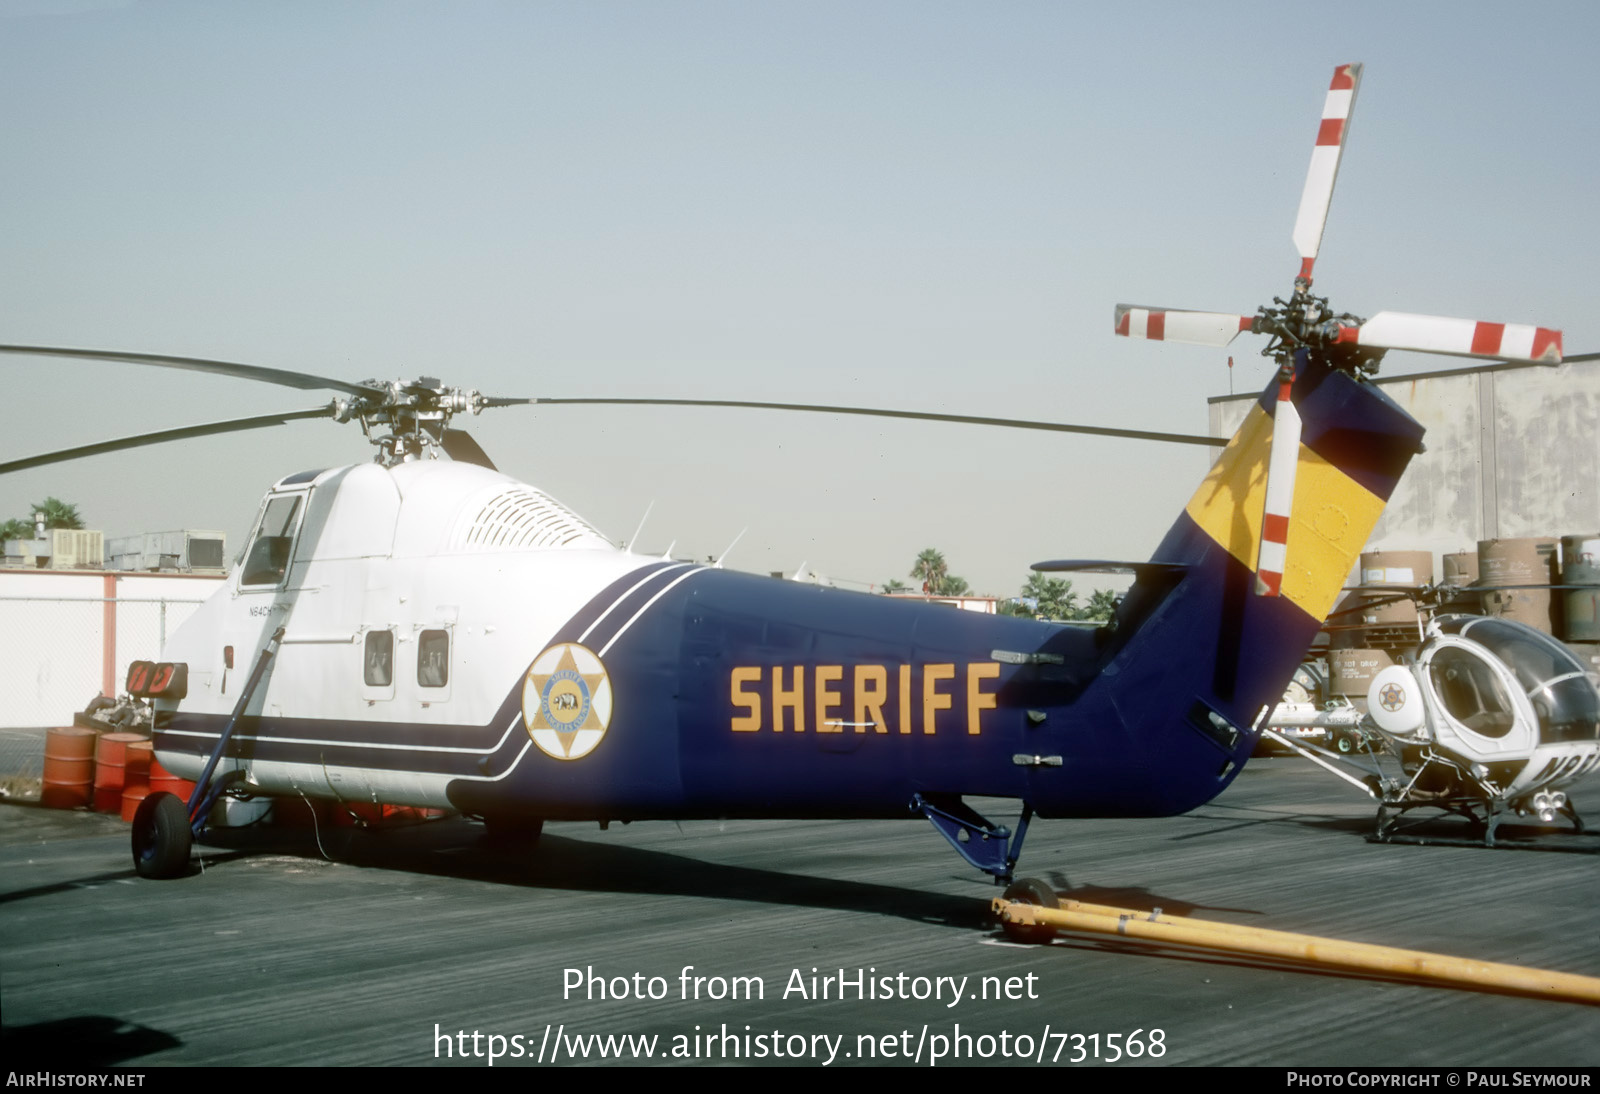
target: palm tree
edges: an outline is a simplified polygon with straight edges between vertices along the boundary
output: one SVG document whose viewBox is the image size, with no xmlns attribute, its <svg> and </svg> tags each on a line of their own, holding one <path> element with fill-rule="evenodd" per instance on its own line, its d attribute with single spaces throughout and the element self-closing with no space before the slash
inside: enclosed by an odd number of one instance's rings
<svg viewBox="0 0 1600 1094">
<path fill-rule="evenodd" d="M 1118 594 L 1110 590 L 1102 589 L 1093 593 L 1085 606 L 1081 609 L 1079 618 L 1086 620 L 1107 621 L 1111 619 L 1120 598 Z"/>
<path fill-rule="evenodd" d="M 46 497 L 43 502 L 35 503 L 30 512 L 44 514 L 46 528 L 80 529 L 84 527 L 82 517 L 75 506 L 54 497 Z"/>
<path fill-rule="evenodd" d="M 907 592 L 911 588 L 903 582 L 897 579 L 890 579 L 882 585 L 881 591 L 885 594 L 891 594 Z"/>
<path fill-rule="evenodd" d="M 921 581 L 923 593 L 937 593 L 948 572 L 948 567 L 942 553 L 931 547 L 919 553 L 909 576 Z"/>
<path fill-rule="evenodd" d="M 1061 620 L 1077 618 L 1077 597 L 1069 580 L 1048 577 L 1041 572 L 1033 572 L 1021 591 L 1021 597 L 1035 602 L 1034 614 L 1036 618 L 1048 620 Z"/>
</svg>

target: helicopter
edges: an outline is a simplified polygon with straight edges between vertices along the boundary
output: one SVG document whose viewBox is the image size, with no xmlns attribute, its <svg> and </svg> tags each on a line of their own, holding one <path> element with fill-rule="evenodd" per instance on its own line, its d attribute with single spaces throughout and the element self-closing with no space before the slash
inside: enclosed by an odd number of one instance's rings
<svg viewBox="0 0 1600 1094">
<path fill-rule="evenodd" d="M 358 423 L 377 451 L 373 462 L 285 475 L 264 496 L 240 561 L 219 591 L 170 636 L 160 659 L 130 667 L 130 692 L 153 701 L 155 754 L 168 769 L 197 783 L 190 799 L 151 794 L 132 825 L 133 862 L 142 877 L 179 877 L 218 800 L 283 795 L 449 809 L 482 820 L 490 832 L 535 838 L 545 820 L 616 821 L 709 818 L 926 818 L 963 858 L 1024 902 L 1056 906 L 1047 884 L 1014 876 L 1029 823 L 1036 818 L 1166 816 L 1210 801 L 1237 776 L 1422 438 L 1423 428 L 1369 380 L 1388 348 L 1559 363 L 1559 330 L 1389 313 L 1362 320 L 1311 295 L 1311 276 L 1361 69 L 1345 64 L 1333 76 L 1294 235 L 1302 262 L 1291 296 L 1244 316 L 1118 305 L 1113 329 L 1121 336 L 1223 346 L 1244 331 L 1267 335 L 1278 372 L 1231 441 L 1107 427 L 851 407 L 708 400 L 498 397 L 425 379 L 351 382 L 263 366 L 153 354 L 12 345 L 0 351 L 213 372 L 337 396 L 326 406 L 150 433 L 0 464 L 0 472 L 160 442 L 319 418 Z M 502 473 L 455 419 L 489 409 L 578 403 L 757 408 L 909 418 L 1213 445 L 1224 450 L 1147 561 L 1061 560 L 1036 563 L 1038 572 L 1130 572 L 1134 580 L 1106 625 L 1085 629 L 778 580 L 623 550 L 550 495 Z M 983 817 L 967 800 L 978 795 L 1020 802 L 1016 830 Z M 1048 936 L 1040 927 L 1007 928 L 1026 941 Z"/>
<path fill-rule="evenodd" d="M 1315 687 L 1290 687 L 1286 700 L 1266 721 L 1270 738 L 1366 791 L 1378 804 L 1374 841 L 1444 842 L 1437 836 L 1412 836 L 1431 817 L 1407 815 L 1419 809 L 1465 818 L 1481 845 L 1495 847 L 1497 828 L 1510 817 L 1548 825 L 1563 816 L 1580 835 L 1587 829 L 1566 791 L 1600 768 L 1600 675 L 1586 668 L 1566 646 L 1529 624 L 1502 616 L 1465 614 L 1453 609 L 1468 588 L 1442 583 L 1373 599 L 1332 614 L 1329 619 L 1399 601 L 1412 601 L 1418 609 L 1418 643 L 1395 663 L 1377 671 L 1368 687 L 1365 716 L 1347 703 L 1316 710 Z M 1318 725 L 1331 731 L 1336 751 L 1288 738 L 1284 728 Z"/>
</svg>

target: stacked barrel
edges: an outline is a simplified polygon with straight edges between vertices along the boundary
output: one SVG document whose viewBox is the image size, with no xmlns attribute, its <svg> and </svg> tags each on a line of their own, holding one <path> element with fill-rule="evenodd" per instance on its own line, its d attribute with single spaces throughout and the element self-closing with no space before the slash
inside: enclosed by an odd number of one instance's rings
<svg viewBox="0 0 1600 1094">
<path fill-rule="evenodd" d="M 1559 602 L 1548 587 L 1559 570 L 1558 544 L 1554 538 L 1528 537 L 1524 538 L 1483 540 L 1478 543 L 1479 579 L 1483 615 L 1510 619 L 1552 635 L 1559 634 Z"/>
<path fill-rule="evenodd" d="M 1600 533 L 1551 537 L 1500 538 L 1480 541 L 1475 549 L 1443 554 L 1442 583 L 1458 590 L 1440 608 L 1441 612 L 1504 617 L 1564 640 L 1585 663 L 1600 672 Z M 1388 596 L 1414 591 L 1434 581 L 1433 556 L 1425 551 L 1387 550 L 1366 552 L 1361 556 L 1360 587 L 1339 603 L 1330 628 L 1330 691 L 1354 699 L 1365 698 L 1364 683 L 1391 658 L 1418 645 L 1419 607 L 1409 599 L 1375 603 Z"/>
<path fill-rule="evenodd" d="M 124 820 L 131 821 L 142 801 L 152 792 L 165 790 L 187 800 L 195 784 L 170 774 L 155 760 L 151 740 L 136 732 L 103 732 L 84 725 L 48 729 L 40 804 L 51 808 L 89 808 L 96 812 L 119 814 Z"/>
</svg>

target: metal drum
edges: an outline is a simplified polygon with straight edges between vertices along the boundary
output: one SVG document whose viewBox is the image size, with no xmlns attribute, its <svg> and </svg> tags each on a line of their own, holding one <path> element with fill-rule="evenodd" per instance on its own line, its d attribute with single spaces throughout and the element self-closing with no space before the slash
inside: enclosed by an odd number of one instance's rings
<svg viewBox="0 0 1600 1094">
<path fill-rule="evenodd" d="M 1556 606 L 1549 588 L 1530 588 L 1526 586 L 1549 586 L 1556 568 L 1557 541 L 1549 538 L 1531 538 L 1482 540 L 1478 545 L 1480 582 L 1483 615 L 1507 618 L 1553 635 L 1552 609 Z"/>
<path fill-rule="evenodd" d="M 1580 589 L 1568 589 L 1563 593 L 1565 631 L 1564 636 L 1568 642 L 1600 642 L 1600 533 L 1588 535 L 1569 535 L 1562 538 L 1562 584 L 1584 586 Z"/>
<path fill-rule="evenodd" d="M 131 745 L 145 740 L 139 733 L 113 732 L 100 735 L 96 748 L 93 784 L 93 807 L 96 812 L 120 813 L 124 788 L 130 782 L 127 778 Z M 131 781 L 142 781 L 142 777 Z"/>
<path fill-rule="evenodd" d="M 1463 590 L 1477 582 L 1479 575 L 1477 550 L 1470 550 L 1446 554 L 1442 556 L 1444 584 Z M 1478 614 L 1481 608 L 1481 596 L 1475 591 L 1462 591 L 1454 595 L 1441 606 L 1441 612 L 1447 614 Z"/>
<path fill-rule="evenodd" d="M 94 758 L 97 736 L 93 729 L 70 726 L 49 729 L 46 739 L 41 804 L 56 808 L 73 808 L 90 805 L 94 770 Z"/>
<path fill-rule="evenodd" d="M 1387 551 L 1364 552 L 1361 556 L 1362 590 L 1367 593 L 1381 594 L 1417 591 L 1422 585 L 1432 583 L 1434 574 L 1432 553 L 1428 551 Z M 1384 626 L 1416 625 L 1418 608 L 1413 601 L 1402 600 L 1393 603 L 1374 606 L 1361 614 L 1367 625 Z"/>
</svg>

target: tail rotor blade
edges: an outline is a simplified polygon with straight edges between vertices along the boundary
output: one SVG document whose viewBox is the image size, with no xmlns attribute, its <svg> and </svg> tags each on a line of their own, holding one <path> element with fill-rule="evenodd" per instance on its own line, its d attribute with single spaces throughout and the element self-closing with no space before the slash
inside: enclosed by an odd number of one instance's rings
<svg viewBox="0 0 1600 1094">
<path fill-rule="evenodd" d="M 1562 361 L 1562 332 L 1528 325 L 1495 323 L 1393 312 L 1379 312 L 1359 326 L 1340 327 L 1335 343 L 1350 343 L 1377 348 L 1396 349 L 1491 359 L 1558 364 Z"/>
<path fill-rule="evenodd" d="M 1302 260 L 1300 275 L 1309 284 L 1322 237 L 1344 146 L 1348 136 L 1350 119 L 1361 77 L 1362 64 L 1354 63 L 1336 67 L 1327 96 L 1293 232 L 1293 241 Z"/>
<path fill-rule="evenodd" d="M 1219 347 L 1229 345 L 1240 333 L 1251 329 L 1252 317 L 1234 314 L 1172 309 L 1151 308 L 1137 305 L 1118 304 L 1115 313 L 1115 333 L 1120 336 Z"/>
</svg>

